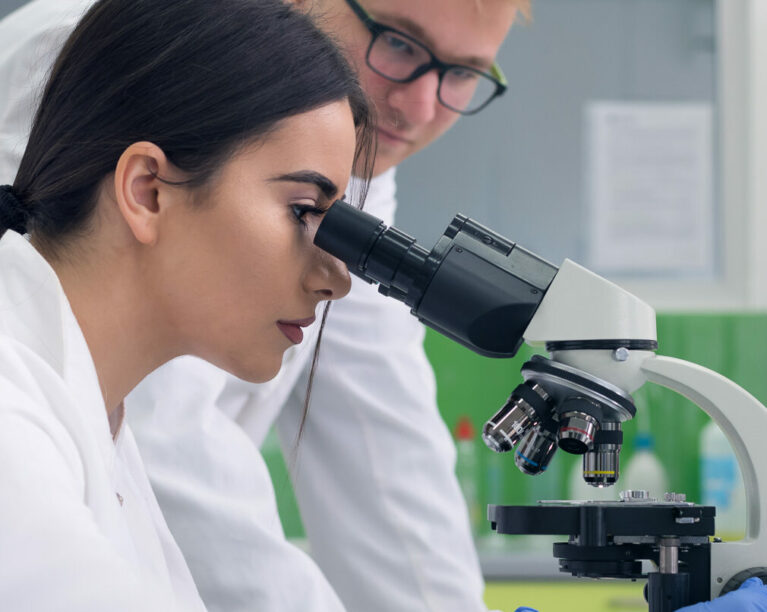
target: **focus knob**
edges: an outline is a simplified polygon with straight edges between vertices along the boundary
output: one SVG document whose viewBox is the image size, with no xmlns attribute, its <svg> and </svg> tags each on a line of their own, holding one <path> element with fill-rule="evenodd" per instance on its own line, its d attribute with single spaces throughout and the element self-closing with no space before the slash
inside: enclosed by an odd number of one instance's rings
<svg viewBox="0 0 767 612">
<path fill-rule="evenodd" d="M 767 584 L 767 567 L 756 567 L 741 571 L 735 575 L 725 584 L 720 593 L 720 596 L 732 591 L 737 590 L 747 579 L 754 577 L 761 579 L 764 584 Z"/>
</svg>

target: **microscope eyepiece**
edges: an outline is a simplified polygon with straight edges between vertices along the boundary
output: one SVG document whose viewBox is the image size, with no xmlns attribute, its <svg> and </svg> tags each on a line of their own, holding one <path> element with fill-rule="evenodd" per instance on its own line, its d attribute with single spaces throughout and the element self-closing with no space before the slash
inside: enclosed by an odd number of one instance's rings
<svg viewBox="0 0 767 612">
<path fill-rule="evenodd" d="M 331 218 L 330 224 L 332 231 L 325 221 L 321 225 L 324 231 L 318 231 L 314 243 L 320 248 L 330 253 L 347 264 L 350 272 L 360 276 L 365 270 L 367 257 L 372 246 L 386 228 L 385 224 L 379 219 L 340 201 L 336 201 L 326 214 L 326 219 Z M 365 278 L 369 283 L 372 279 Z"/>
</svg>

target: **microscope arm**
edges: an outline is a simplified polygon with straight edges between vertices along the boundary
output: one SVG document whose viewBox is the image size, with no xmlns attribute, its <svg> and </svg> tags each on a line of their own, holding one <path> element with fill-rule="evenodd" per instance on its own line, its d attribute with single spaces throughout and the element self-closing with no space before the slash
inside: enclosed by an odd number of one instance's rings
<svg viewBox="0 0 767 612">
<path fill-rule="evenodd" d="M 649 381 L 674 390 L 689 399 L 710 416 L 722 430 L 733 448 L 744 480 L 747 506 L 746 537 L 742 541 L 713 544 L 711 560 L 711 597 L 715 598 L 733 575 L 745 568 L 755 568 L 767 565 L 767 538 L 764 528 L 767 524 L 767 504 L 760 504 L 760 497 L 767 492 L 767 449 L 764 436 L 767 432 L 767 408 L 751 395 L 733 382 L 717 373 L 690 362 L 663 356 L 650 356 L 642 363 L 641 370 Z"/>
</svg>

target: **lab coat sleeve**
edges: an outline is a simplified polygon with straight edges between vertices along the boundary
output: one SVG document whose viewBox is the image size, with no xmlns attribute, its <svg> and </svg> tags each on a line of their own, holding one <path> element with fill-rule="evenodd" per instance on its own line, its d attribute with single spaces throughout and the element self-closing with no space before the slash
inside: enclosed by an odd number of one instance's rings
<svg viewBox="0 0 767 612">
<path fill-rule="evenodd" d="M 322 573 L 308 555 L 285 539 L 278 515 L 273 485 L 261 454 L 243 429 L 216 407 L 216 402 L 226 384 L 232 385 L 229 375 L 196 358 L 184 357 L 170 362 L 149 376 L 126 400 L 126 410 L 151 482 L 167 523 L 186 560 L 202 598 L 210 612 L 250 612 L 256 610 L 287 612 L 343 612 L 342 604 Z"/>
<path fill-rule="evenodd" d="M 2 609 L 17 612 L 38 612 L 44 610 L 75 610 L 82 612 L 125 611 L 140 612 L 148 611 L 167 612 L 167 607 L 145 576 L 140 578 L 99 529 L 90 510 L 83 502 L 84 488 L 83 467 L 71 438 L 55 419 L 48 418 L 44 403 L 37 403 L 33 393 L 22 391 L 16 382 L 30 374 L 2 359 L 4 351 L 0 345 L 0 391 L 0 551 L 0 599 Z"/>
<path fill-rule="evenodd" d="M 483 583 L 469 527 L 468 514 L 454 473 L 455 445 L 437 410 L 434 376 L 423 349 L 424 329 L 402 304 L 379 296 L 374 288 L 355 278 L 350 295 L 332 305 L 324 332 L 318 368 L 314 379 L 311 404 L 300 441 L 296 442 L 303 411 L 305 384 L 299 384 L 278 419 L 278 431 L 286 455 L 296 454 L 292 479 L 313 555 L 349 610 L 372 612 L 471 612 L 486 610 L 482 600 Z"/>
</svg>

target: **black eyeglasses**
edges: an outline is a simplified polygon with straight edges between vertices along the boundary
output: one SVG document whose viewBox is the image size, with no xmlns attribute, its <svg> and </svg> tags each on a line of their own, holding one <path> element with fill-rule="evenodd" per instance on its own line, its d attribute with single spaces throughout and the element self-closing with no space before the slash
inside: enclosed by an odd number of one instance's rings
<svg viewBox="0 0 767 612">
<path fill-rule="evenodd" d="M 398 83 L 406 83 L 411 82 L 433 69 L 437 70 L 439 77 L 437 96 L 440 103 L 451 110 L 466 115 L 476 114 L 507 89 L 506 79 L 497 64 L 493 64 L 490 74 L 469 66 L 445 63 L 438 59 L 430 49 L 414 38 L 396 29 L 377 22 L 354 0 L 346 0 L 346 2 L 371 33 L 372 37 L 366 56 L 367 65 L 376 73 L 385 78 Z"/>
</svg>

